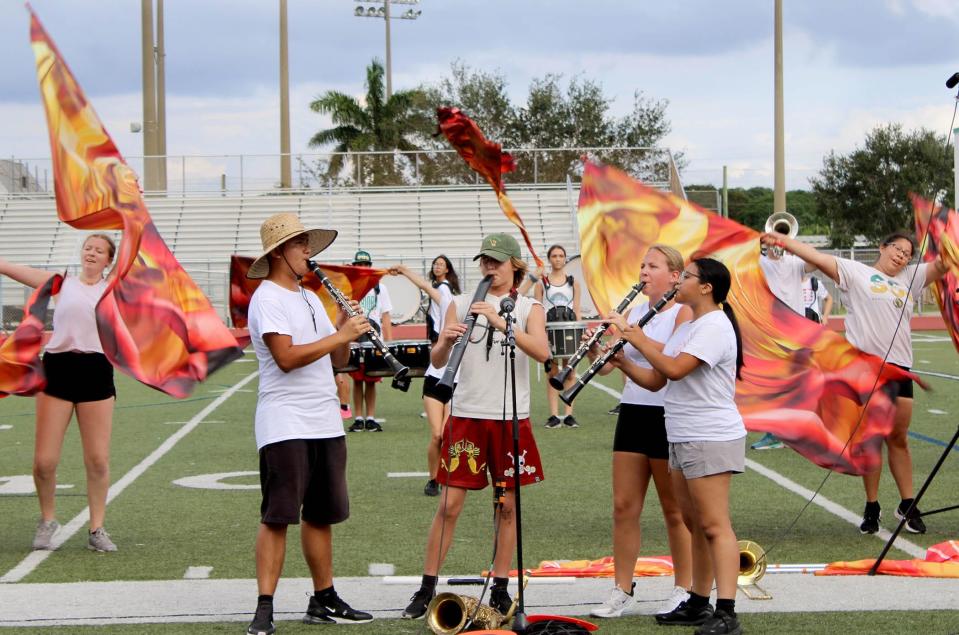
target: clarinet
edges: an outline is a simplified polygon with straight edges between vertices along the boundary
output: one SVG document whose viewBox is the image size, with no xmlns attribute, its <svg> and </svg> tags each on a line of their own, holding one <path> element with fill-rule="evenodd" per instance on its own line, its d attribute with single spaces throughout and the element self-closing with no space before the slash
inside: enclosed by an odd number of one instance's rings
<svg viewBox="0 0 959 635">
<path fill-rule="evenodd" d="M 466 328 L 465 333 L 458 337 L 452 348 L 443 376 L 437 385 L 452 389 L 455 377 L 461 362 L 472 331 L 478 316 L 476 313 L 469 313 L 464 321 Z M 491 273 L 481 280 L 472 299 L 471 304 L 484 300 L 492 283 L 493 277 Z"/>
<path fill-rule="evenodd" d="M 382 356 L 393 372 L 395 381 L 404 379 L 409 372 L 409 368 L 403 365 L 391 352 L 378 333 L 372 328 L 359 339 L 361 340 L 368 339 Z M 333 299 L 350 318 L 363 314 L 353 309 L 345 295 L 335 286 L 317 264 L 311 260 L 307 260 L 307 266 L 314 273 Z"/>
<path fill-rule="evenodd" d="M 586 355 L 591 347 L 597 343 L 606 333 L 611 324 L 610 322 L 602 322 L 587 342 L 583 342 L 567 363 L 566 367 L 557 374 L 549 379 L 550 385 L 557 390 L 563 390 L 566 381 L 577 365 Z M 630 291 L 613 311 L 622 314 L 630 304 L 648 283 L 642 282 L 632 286 Z"/>
<path fill-rule="evenodd" d="M 560 398 L 566 405 L 571 405 L 576 396 L 605 364 L 617 353 L 624 348 L 627 343 L 626 338 L 620 338 L 608 351 L 596 359 L 582 376 L 578 378 L 575 384 L 568 390 L 560 394 Z M 665 305 L 675 296 L 678 291 L 678 285 L 668 292 L 638 321 L 637 326 L 641 328 L 660 312 Z"/>
</svg>

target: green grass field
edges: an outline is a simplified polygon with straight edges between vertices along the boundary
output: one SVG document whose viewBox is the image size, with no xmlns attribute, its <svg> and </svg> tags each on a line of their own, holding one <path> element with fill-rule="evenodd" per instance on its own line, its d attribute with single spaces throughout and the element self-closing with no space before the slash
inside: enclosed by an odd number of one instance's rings
<svg viewBox="0 0 959 635">
<path fill-rule="evenodd" d="M 252 427 L 256 380 L 227 400 L 120 494 L 109 506 L 106 526 L 121 550 L 110 555 L 92 554 L 83 548 L 85 538 L 77 534 L 22 581 L 33 582 L 181 579 L 189 566 L 212 566 L 211 578 L 253 578 L 253 543 L 258 521 L 258 489 L 196 489 L 175 485 L 174 480 L 208 474 L 258 470 Z M 351 519 L 335 528 L 335 571 L 338 576 L 367 576 L 369 563 L 393 563 L 398 575 L 421 574 L 425 532 L 438 502 L 422 495 L 423 478 L 387 478 L 387 472 L 425 472 L 426 422 L 422 419 L 419 381 L 405 394 L 390 389 L 386 382 L 380 385 L 377 417 L 386 419 L 384 432 L 348 435 Z M 547 480 L 523 491 L 524 563 L 529 566 L 544 560 L 594 558 L 611 554 L 610 458 L 615 418 L 605 413 L 617 400 L 603 391 L 587 387 L 575 402 L 580 429 L 542 429 L 547 414 L 544 384 L 534 385 L 533 417 Z M 876 557 L 884 543 L 875 537 L 861 535 L 855 526 L 803 499 L 752 470 L 734 479 L 731 510 L 737 535 L 770 549 L 773 563 L 818 563 Z M 228 388 L 257 370 L 250 355 L 216 374 L 189 399 L 177 402 L 119 375 L 112 455 L 112 478 L 115 483 Z M 28 555 L 38 511 L 34 493 L 9 493 L 8 477 L 31 474 L 33 431 L 33 399 L 7 398 L 0 405 L 0 442 L 0 576 Z M 925 375 L 933 391 L 917 394 L 911 432 L 916 488 L 923 481 L 959 424 L 959 396 L 954 379 Z M 489 565 L 492 535 L 490 494 L 471 494 L 443 573 L 478 573 Z M 787 632 L 859 632 L 846 624 L 870 624 L 869 632 L 903 632 L 894 613 L 831 614 L 810 631 L 793 615 L 750 617 L 750 625 L 784 625 Z M 58 491 L 58 519 L 65 524 L 87 505 L 77 426 L 71 425 L 57 479 L 68 487 Z M 791 451 L 748 452 L 747 457 L 810 489 L 816 490 L 828 474 Z M 916 370 L 959 376 L 959 356 L 941 334 L 918 333 L 915 342 Z M 925 510 L 959 503 L 959 453 L 953 451 L 922 503 Z M 864 501 L 860 479 L 831 473 L 821 494 L 859 515 Z M 657 497 L 650 495 L 643 520 L 643 555 L 668 554 Z M 959 510 L 927 518 L 928 534 L 907 538 L 923 547 L 958 537 Z M 96 628 L 97 632 L 216 632 L 237 627 L 203 624 L 190 631 L 181 625 Z M 899 498 L 887 472 L 882 481 L 883 527 L 893 529 L 892 511 Z M 284 576 L 308 576 L 293 530 Z M 604 633 L 653 632 L 644 618 L 603 625 Z M 420 631 L 423 627 L 395 622 L 389 630 L 350 629 L 358 633 Z M 947 632 L 932 614 L 924 614 L 930 628 L 915 625 L 915 632 Z M 227 483 L 256 485 L 256 476 L 228 478 Z M 619 379 L 612 375 L 599 380 L 619 391 Z M 890 558 L 910 557 L 894 548 Z"/>
</svg>

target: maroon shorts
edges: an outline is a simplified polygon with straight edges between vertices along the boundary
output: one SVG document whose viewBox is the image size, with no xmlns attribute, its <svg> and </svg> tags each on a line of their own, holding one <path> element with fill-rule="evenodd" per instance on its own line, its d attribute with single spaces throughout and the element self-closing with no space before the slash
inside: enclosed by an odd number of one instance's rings
<svg viewBox="0 0 959 635">
<path fill-rule="evenodd" d="M 365 374 L 365 364 L 361 363 L 359 371 L 351 371 L 348 373 L 352 379 L 358 382 L 371 383 L 377 383 L 381 382 L 382 377 L 371 377 Z"/>
<path fill-rule="evenodd" d="M 514 476 L 513 437 L 511 421 L 469 418 L 450 416 L 444 429 L 440 455 L 441 467 L 437 474 L 437 480 L 440 484 L 472 490 L 481 490 L 489 484 L 489 475 L 495 481 L 506 480 L 508 489 L 512 487 Z M 541 459 L 533 435 L 529 418 L 519 420 L 520 482 L 524 485 L 541 481 L 544 477 Z"/>
</svg>

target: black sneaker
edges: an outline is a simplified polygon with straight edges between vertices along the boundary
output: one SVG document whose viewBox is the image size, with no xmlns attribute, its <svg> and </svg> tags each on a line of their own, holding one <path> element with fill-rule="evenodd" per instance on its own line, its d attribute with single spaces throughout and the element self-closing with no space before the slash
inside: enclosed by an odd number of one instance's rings
<svg viewBox="0 0 959 635">
<path fill-rule="evenodd" d="M 401 617 L 404 619 L 419 619 L 424 616 L 430 603 L 435 595 L 435 589 L 430 589 L 422 587 L 411 596 L 410 602 L 403 612 Z"/>
<path fill-rule="evenodd" d="M 439 495 L 440 491 L 440 487 L 436 480 L 430 479 L 426 484 L 424 488 L 424 494 L 427 496 L 434 497 Z"/>
<path fill-rule="evenodd" d="M 620 411 L 620 404 L 617 404 L 617 405 L 610 409 L 607 414 L 612 415 L 619 415 Z"/>
<path fill-rule="evenodd" d="M 503 615 L 507 615 L 511 608 L 513 601 L 508 592 L 507 588 L 491 587 L 489 605 Z"/>
<path fill-rule="evenodd" d="M 717 609 L 709 619 L 700 626 L 700 628 L 694 631 L 694 635 L 740 635 L 744 632 L 736 615 L 730 615 L 721 609 Z"/>
<path fill-rule="evenodd" d="M 913 503 L 913 499 L 903 499 L 900 503 L 895 512 L 895 516 L 899 521 L 907 517 L 907 521 L 904 526 L 907 531 L 912 533 L 925 534 L 927 529 L 923 521 L 920 516 L 922 514 L 916 506 L 910 512 L 909 508 Z"/>
<path fill-rule="evenodd" d="M 332 623 L 345 624 L 354 624 L 367 623 L 373 621 L 373 616 L 369 613 L 354 610 L 335 593 L 324 601 L 317 599 L 315 595 L 310 597 L 308 609 L 302 620 L 306 624 L 328 624 Z"/>
<path fill-rule="evenodd" d="M 378 432 L 382 432 L 383 430 L 382 426 L 372 417 L 368 417 L 365 422 L 365 430 L 368 431 Z"/>
<path fill-rule="evenodd" d="M 550 416 L 545 424 L 545 428 L 554 429 L 559 428 L 562 424 L 561 420 L 556 416 Z"/>
<path fill-rule="evenodd" d="M 578 423 L 575 418 L 571 415 L 567 415 L 563 420 L 564 426 L 570 428 L 579 428 Z"/>
<path fill-rule="evenodd" d="M 879 528 L 879 522 L 881 515 L 881 510 L 878 501 L 871 503 L 867 501 L 863 515 L 863 519 L 860 525 L 860 532 L 863 534 L 874 534 L 878 532 Z"/>
<path fill-rule="evenodd" d="M 357 417 L 352 425 L 348 429 L 349 432 L 359 432 L 365 429 L 363 418 Z"/>
<path fill-rule="evenodd" d="M 258 604 L 257 608 L 252 621 L 245 632 L 249 635 L 272 635 L 276 630 L 273 621 L 273 605 L 269 602 L 263 602 Z"/>
<path fill-rule="evenodd" d="M 658 624 L 665 625 L 673 625 L 696 626 L 703 624 L 712 617 L 714 613 L 712 604 L 707 604 L 700 607 L 693 607 L 689 605 L 688 601 L 683 601 L 672 611 L 668 613 L 654 615 Z"/>
</svg>

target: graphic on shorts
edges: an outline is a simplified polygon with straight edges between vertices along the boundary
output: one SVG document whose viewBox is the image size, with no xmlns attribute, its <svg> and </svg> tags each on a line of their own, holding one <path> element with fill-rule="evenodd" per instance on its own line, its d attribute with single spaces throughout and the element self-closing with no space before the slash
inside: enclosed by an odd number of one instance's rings
<svg viewBox="0 0 959 635">
<path fill-rule="evenodd" d="M 480 448 L 476 446 L 473 442 L 465 439 L 461 439 L 450 445 L 448 452 L 450 460 L 448 467 L 444 458 L 442 462 L 444 468 L 450 473 L 455 472 L 460 465 L 461 455 L 466 455 L 466 464 L 471 473 L 475 475 L 486 469 L 486 463 L 478 465 L 476 459 L 480 454 Z"/>
<path fill-rule="evenodd" d="M 524 449 L 519 459 L 519 468 L 521 475 L 526 474 L 533 475 L 537 471 L 535 466 L 527 466 L 525 461 L 527 452 L 528 451 Z M 514 477 L 514 457 L 511 452 L 507 452 L 507 456 L 509 457 L 509 468 L 505 469 L 503 475 L 507 477 Z"/>
</svg>

